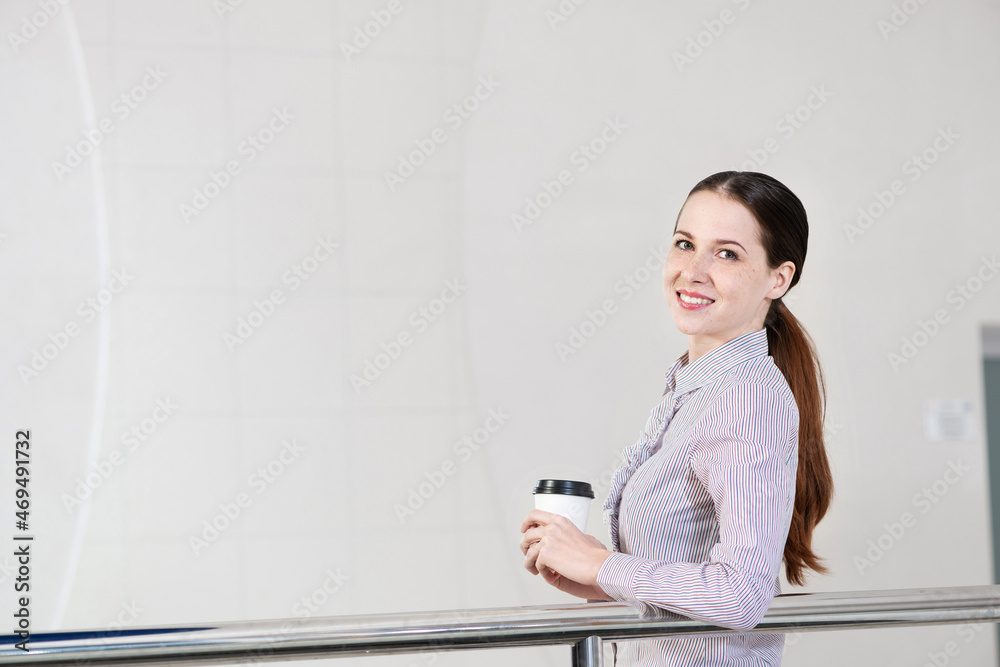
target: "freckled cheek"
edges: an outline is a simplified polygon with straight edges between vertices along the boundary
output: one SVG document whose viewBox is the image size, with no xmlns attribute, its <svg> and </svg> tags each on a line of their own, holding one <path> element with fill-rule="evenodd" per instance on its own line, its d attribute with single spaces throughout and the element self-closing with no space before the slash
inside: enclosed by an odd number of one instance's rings
<svg viewBox="0 0 1000 667">
<path fill-rule="evenodd" d="M 753 271 L 742 270 L 733 272 L 721 279 L 717 280 L 716 284 L 720 292 L 729 295 L 733 300 L 741 302 L 748 301 L 753 290 L 759 279 L 759 275 Z"/>
<path fill-rule="evenodd" d="M 681 269 L 679 263 L 668 256 L 663 268 L 662 274 L 662 278 L 664 289 L 666 289 L 676 281 Z"/>
</svg>

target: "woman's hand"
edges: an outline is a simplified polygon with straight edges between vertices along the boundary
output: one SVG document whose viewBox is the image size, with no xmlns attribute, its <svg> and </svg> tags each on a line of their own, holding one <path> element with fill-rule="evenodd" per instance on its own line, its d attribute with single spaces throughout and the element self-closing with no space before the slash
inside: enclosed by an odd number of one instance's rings
<svg viewBox="0 0 1000 667">
<path fill-rule="evenodd" d="M 590 599 L 611 599 L 597 584 L 596 577 L 604 562 L 611 554 L 602 543 L 592 536 L 583 534 L 567 517 L 539 510 L 532 510 L 522 523 L 521 528 L 523 535 L 520 544 L 521 551 L 525 556 L 524 567 L 533 574 L 541 574 L 546 582 L 570 594 Z"/>
</svg>

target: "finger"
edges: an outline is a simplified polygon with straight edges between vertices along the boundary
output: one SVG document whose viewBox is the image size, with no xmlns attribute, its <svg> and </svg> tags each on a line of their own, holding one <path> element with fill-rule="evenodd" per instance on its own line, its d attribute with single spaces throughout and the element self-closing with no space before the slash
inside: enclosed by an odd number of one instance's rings
<svg viewBox="0 0 1000 667">
<path fill-rule="evenodd" d="M 527 550 L 533 545 L 539 542 L 541 538 L 541 536 L 534 535 L 529 537 L 527 534 L 520 540 L 519 545 L 521 550 L 523 554 L 526 554 Z"/>
<path fill-rule="evenodd" d="M 549 524 L 556 517 L 561 516 L 538 509 L 532 510 L 522 522 L 520 532 L 526 532 L 534 524 L 543 526 Z"/>
<path fill-rule="evenodd" d="M 536 543 L 527 550 L 525 554 L 524 567 L 533 574 L 538 574 L 539 572 L 536 566 L 537 557 L 540 549 L 540 544 Z"/>
<path fill-rule="evenodd" d="M 537 541 L 545 536 L 545 527 L 540 526 L 528 529 L 521 538 L 521 544 L 529 544 Z"/>
<path fill-rule="evenodd" d="M 547 569 L 551 571 L 552 569 L 547 564 L 547 553 L 543 553 L 539 542 L 538 550 L 533 563 L 534 568 L 540 573 Z"/>
</svg>

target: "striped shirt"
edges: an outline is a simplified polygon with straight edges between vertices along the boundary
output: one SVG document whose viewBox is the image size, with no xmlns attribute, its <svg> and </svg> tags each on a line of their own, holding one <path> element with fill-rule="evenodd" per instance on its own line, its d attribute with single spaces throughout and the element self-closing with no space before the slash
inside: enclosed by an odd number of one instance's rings
<svg viewBox="0 0 1000 667">
<path fill-rule="evenodd" d="M 686 352 L 668 370 L 666 393 L 653 409 L 640 440 L 623 451 L 624 462 L 614 476 L 603 512 L 614 548 L 597 575 L 597 584 L 612 598 L 637 608 L 643 618 L 692 618 L 739 631 L 754 628 L 780 590 L 778 575 L 793 510 L 796 481 L 799 414 L 791 389 L 768 353 L 767 331 L 763 328 L 735 338 L 689 364 Z M 780 665 L 784 634 L 733 633 L 617 643 L 615 664 L 688 666 Z"/>
</svg>

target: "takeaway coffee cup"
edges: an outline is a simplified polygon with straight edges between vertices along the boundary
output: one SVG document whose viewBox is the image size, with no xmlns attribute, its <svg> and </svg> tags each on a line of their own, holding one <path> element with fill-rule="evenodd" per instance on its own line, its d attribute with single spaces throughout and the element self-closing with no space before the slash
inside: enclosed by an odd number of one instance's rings
<svg viewBox="0 0 1000 667">
<path fill-rule="evenodd" d="M 595 495 L 590 484 L 585 482 L 566 480 L 544 479 L 538 481 L 533 491 L 536 509 L 562 515 L 570 519 L 585 534 L 588 519 L 590 504 Z"/>
</svg>

